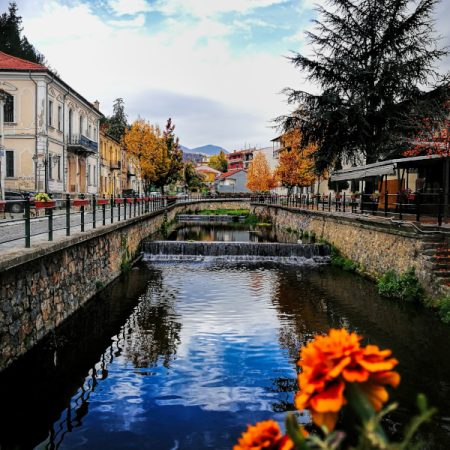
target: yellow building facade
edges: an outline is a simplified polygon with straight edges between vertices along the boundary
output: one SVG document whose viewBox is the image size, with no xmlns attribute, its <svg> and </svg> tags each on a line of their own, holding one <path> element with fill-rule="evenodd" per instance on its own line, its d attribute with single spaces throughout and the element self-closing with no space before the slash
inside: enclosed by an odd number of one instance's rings
<svg viewBox="0 0 450 450">
<path fill-rule="evenodd" d="M 109 196 L 113 195 L 116 197 L 121 195 L 123 187 L 123 183 L 121 175 L 122 171 L 122 149 L 120 143 L 115 139 L 107 134 L 105 130 L 101 128 L 100 133 L 100 185 L 99 194 L 102 195 Z"/>
</svg>

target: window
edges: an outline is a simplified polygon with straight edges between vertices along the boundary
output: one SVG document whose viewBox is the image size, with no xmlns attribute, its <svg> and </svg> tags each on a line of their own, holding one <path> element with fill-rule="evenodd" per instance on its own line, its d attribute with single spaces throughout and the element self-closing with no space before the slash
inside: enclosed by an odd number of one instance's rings
<svg viewBox="0 0 450 450">
<path fill-rule="evenodd" d="M 48 108 L 48 125 L 51 126 L 53 125 L 53 101 L 49 101 Z"/>
<path fill-rule="evenodd" d="M 82 134 L 83 134 L 83 117 L 84 116 L 80 115 L 79 122 L 79 133 Z"/>
<path fill-rule="evenodd" d="M 91 126 L 89 123 L 88 130 L 88 138 L 91 138 Z"/>
<path fill-rule="evenodd" d="M 87 183 L 89 187 L 91 184 L 91 165 L 89 164 L 87 164 Z"/>
<path fill-rule="evenodd" d="M 92 184 L 95 186 L 97 185 L 96 180 L 96 165 L 93 165 L 93 180 Z"/>
<path fill-rule="evenodd" d="M 58 106 L 58 130 L 61 131 L 62 131 L 62 107 L 60 106 Z"/>
<path fill-rule="evenodd" d="M 11 151 L 7 150 L 6 153 L 6 177 L 14 177 L 14 151 Z"/>
<path fill-rule="evenodd" d="M 7 123 L 13 123 L 14 121 L 14 97 L 6 92 L 6 99 L 4 105 L 4 122 Z"/>
</svg>

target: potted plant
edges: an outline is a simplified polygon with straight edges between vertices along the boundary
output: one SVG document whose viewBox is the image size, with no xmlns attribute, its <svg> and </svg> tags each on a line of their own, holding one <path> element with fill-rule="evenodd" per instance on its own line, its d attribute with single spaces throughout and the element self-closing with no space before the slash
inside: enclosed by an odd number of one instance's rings
<svg viewBox="0 0 450 450">
<path fill-rule="evenodd" d="M 73 206 L 77 207 L 86 206 L 89 204 L 89 200 L 81 197 L 82 198 L 75 198 L 73 201 Z"/>
<path fill-rule="evenodd" d="M 34 196 L 35 200 L 34 204 L 36 209 L 47 208 L 54 208 L 56 205 L 56 201 L 51 199 L 51 197 L 46 193 L 38 193 Z"/>
</svg>

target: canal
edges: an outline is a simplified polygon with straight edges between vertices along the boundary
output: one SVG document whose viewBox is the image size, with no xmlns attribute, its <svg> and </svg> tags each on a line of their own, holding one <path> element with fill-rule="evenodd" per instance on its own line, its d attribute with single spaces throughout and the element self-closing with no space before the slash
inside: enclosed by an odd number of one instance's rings
<svg viewBox="0 0 450 450">
<path fill-rule="evenodd" d="M 393 397 L 400 402 L 400 408 L 387 418 L 386 424 L 391 434 L 398 435 L 414 412 L 415 394 L 423 391 L 440 412 L 433 422 L 421 431 L 425 449 L 447 449 L 450 438 L 450 329 L 423 308 L 380 298 L 371 282 L 353 274 L 320 264 L 303 266 L 262 262 L 229 263 L 212 261 L 198 262 L 142 262 L 107 288 L 37 347 L 0 377 L 1 449 L 168 449 L 230 449 L 247 424 L 271 417 L 282 422 L 286 412 L 293 409 L 293 398 L 296 388 L 295 364 L 300 348 L 317 333 L 324 333 L 331 327 L 345 327 L 366 336 L 366 341 L 391 349 L 400 362 L 401 384 Z M 309 423 L 308 414 L 299 414 L 300 422 Z"/>
</svg>

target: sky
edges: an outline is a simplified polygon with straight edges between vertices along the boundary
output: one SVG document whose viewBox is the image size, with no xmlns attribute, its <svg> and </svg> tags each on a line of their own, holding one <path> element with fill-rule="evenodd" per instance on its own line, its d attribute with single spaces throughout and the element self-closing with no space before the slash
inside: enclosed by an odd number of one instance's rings
<svg viewBox="0 0 450 450">
<path fill-rule="evenodd" d="M 16 0 L 23 21 L 24 33 L 65 81 L 87 99 L 100 101 L 100 109 L 106 115 L 111 115 L 114 98 L 123 97 L 130 122 L 139 116 L 162 127 L 169 116 L 173 119 L 181 144 L 191 148 L 208 144 L 218 145 L 230 151 L 251 146 L 264 147 L 278 134 L 272 119 L 290 111 L 281 90 L 286 87 L 311 89 L 287 58 L 293 52 L 311 53 L 303 31 L 312 27 L 312 20 L 316 17 L 315 4 L 326 0 L 42 0 Z M 443 43 L 449 44 L 450 1 L 443 0 L 436 11 L 437 29 L 444 36 Z M 9 0 L 0 0 L 0 11 L 6 11 Z M 450 69 L 450 57 L 441 64 L 443 69 Z"/>
</svg>

